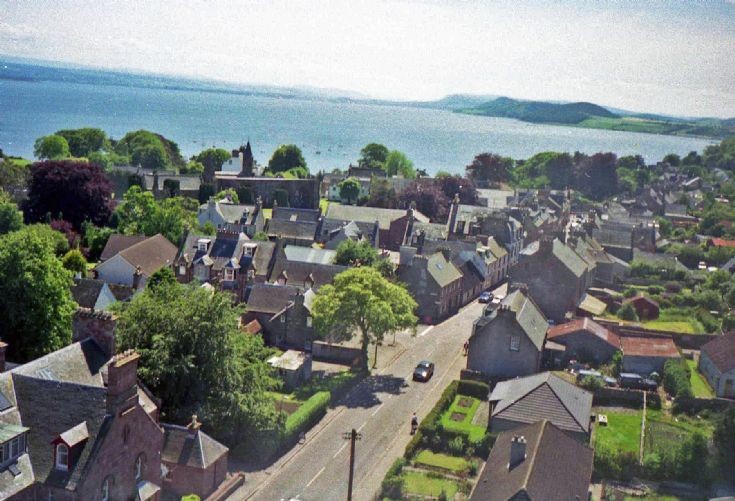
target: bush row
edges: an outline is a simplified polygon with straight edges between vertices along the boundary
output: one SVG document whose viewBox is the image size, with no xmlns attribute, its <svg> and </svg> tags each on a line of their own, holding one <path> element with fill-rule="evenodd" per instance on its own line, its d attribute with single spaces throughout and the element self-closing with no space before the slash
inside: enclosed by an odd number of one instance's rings
<svg viewBox="0 0 735 501">
<path fill-rule="evenodd" d="M 665 362 L 663 374 L 663 382 L 665 390 L 671 395 L 676 398 L 682 397 L 685 398 L 691 398 L 693 395 L 690 378 L 691 378 L 691 371 L 685 359 L 670 359 Z"/>
<path fill-rule="evenodd" d="M 289 446 L 297 441 L 300 433 L 304 432 L 314 426 L 325 414 L 331 400 L 331 395 L 329 391 L 320 391 L 311 396 L 308 400 L 301 405 L 297 411 L 287 417 L 285 425 L 282 442 L 284 446 Z"/>
<path fill-rule="evenodd" d="M 482 382 L 470 380 L 459 380 L 457 388 L 457 393 L 459 394 L 476 398 L 482 401 L 487 401 L 489 397 L 490 388 L 488 384 Z"/>
</svg>

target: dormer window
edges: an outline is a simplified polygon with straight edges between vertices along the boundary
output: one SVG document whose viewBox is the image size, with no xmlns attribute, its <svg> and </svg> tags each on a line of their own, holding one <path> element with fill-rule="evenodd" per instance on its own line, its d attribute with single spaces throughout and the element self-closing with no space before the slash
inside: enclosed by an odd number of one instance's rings
<svg viewBox="0 0 735 501">
<path fill-rule="evenodd" d="M 0 468 L 10 464 L 26 452 L 26 435 L 28 428 L 16 425 L 4 424 L 0 424 L 0 453 Z"/>
<path fill-rule="evenodd" d="M 110 477 L 108 477 L 104 479 L 104 480 L 101 487 L 101 500 L 104 501 L 109 501 L 110 497 Z"/>
<path fill-rule="evenodd" d="M 235 271 L 234 269 L 226 268 L 224 271 L 224 277 L 225 281 L 234 281 L 235 279 Z"/>
<path fill-rule="evenodd" d="M 143 470 L 144 462 L 143 454 L 142 453 L 136 458 L 135 467 L 135 477 L 136 481 L 138 481 L 142 478 L 143 474 Z"/>
<path fill-rule="evenodd" d="M 201 238 L 197 240 L 197 250 L 199 251 L 206 252 L 208 248 L 208 246 L 211 241 L 210 239 Z"/>
<path fill-rule="evenodd" d="M 68 471 L 68 459 L 69 451 L 68 447 L 64 444 L 58 444 L 56 448 L 56 459 L 55 463 L 56 469 L 64 471 Z"/>
</svg>

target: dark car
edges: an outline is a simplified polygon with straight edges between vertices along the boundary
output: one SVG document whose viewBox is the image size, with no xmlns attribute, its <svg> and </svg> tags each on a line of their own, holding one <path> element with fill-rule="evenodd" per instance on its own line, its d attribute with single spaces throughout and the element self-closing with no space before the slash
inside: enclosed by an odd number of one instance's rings
<svg viewBox="0 0 735 501">
<path fill-rule="evenodd" d="M 434 363 L 429 361 L 421 361 L 414 370 L 413 375 L 413 381 L 421 381 L 425 382 L 429 380 L 433 375 L 434 371 Z"/>
<path fill-rule="evenodd" d="M 490 303 L 493 299 L 494 295 L 492 293 L 485 291 L 480 294 L 478 299 L 480 303 Z"/>
<path fill-rule="evenodd" d="M 658 385 L 653 379 L 644 378 L 638 374 L 630 373 L 621 373 L 619 377 L 619 383 L 621 388 L 636 389 L 646 391 L 657 391 Z"/>
</svg>

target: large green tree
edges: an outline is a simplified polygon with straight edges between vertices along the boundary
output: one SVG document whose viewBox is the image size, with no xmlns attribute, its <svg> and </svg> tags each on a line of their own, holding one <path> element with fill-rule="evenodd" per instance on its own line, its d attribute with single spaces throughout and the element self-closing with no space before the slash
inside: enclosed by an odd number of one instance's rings
<svg viewBox="0 0 735 501">
<path fill-rule="evenodd" d="M 481 153 L 475 157 L 471 163 L 465 167 L 467 175 L 481 187 L 501 183 L 508 181 L 509 172 L 513 165 L 513 159 L 490 153 Z"/>
<path fill-rule="evenodd" d="M 389 149 L 384 145 L 377 143 L 370 143 L 361 149 L 360 153 L 360 157 L 357 164 L 361 167 L 374 168 L 383 168 L 389 153 Z"/>
<path fill-rule="evenodd" d="M 48 135 L 37 139 L 34 145 L 34 154 L 38 159 L 47 160 L 57 160 L 69 158 L 70 154 L 69 146 L 67 141 L 64 137 L 57 135 Z"/>
<path fill-rule="evenodd" d="M 353 177 L 350 177 L 340 182 L 339 187 L 340 198 L 347 200 L 347 204 L 350 204 L 358 199 L 360 192 L 361 186 L 359 180 Z"/>
<path fill-rule="evenodd" d="M 384 169 L 389 176 L 399 175 L 407 179 L 414 179 L 416 176 L 416 171 L 412 162 L 404 153 L 397 150 L 391 150 L 386 159 L 384 165 Z"/>
<path fill-rule="evenodd" d="M 319 334 L 337 339 L 348 339 L 358 333 L 361 337 L 361 344 L 364 355 L 364 368 L 367 369 L 368 346 L 371 341 L 375 343 L 374 367 L 377 360 L 377 347 L 386 334 L 409 328 L 415 327 L 417 319 L 413 312 L 417 305 L 409 293 L 403 286 L 389 282 L 376 270 L 370 267 L 359 267 L 350 269 L 337 275 L 332 284 L 321 287 L 314 300 L 312 309 L 315 329 Z"/>
<path fill-rule="evenodd" d="M 161 150 L 163 153 L 163 164 L 166 168 L 170 167 L 178 169 L 185 168 L 185 162 L 176 143 L 168 139 L 161 135 L 145 130 L 140 130 L 127 133 L 122 139 L 115 144 L 115 152 L 119 155 L 126 156 L 131 159 L 133 163 L 138 164 L 152 168 L 162 168 L 160 158 Z"/>
<path fill-rule="evenodd" d="M 123 197 L 112 218 L 117 224 L 118 231 L 125 234 L 144 234 L 149 236 L 161 233 L 174 244 L 178 243 L 186 230 L 196 225 L 196 200 L 175 197 L 157 201 L 150 192 L 144 191 L 138 186 L 132 186 Z"/>
<path fill-rule="evenodd" d="M 337 246 L 334 263 L 338 265 L 350 266 L 373 265 L 378 259 L 378 253 L 368 241 L 362 241 L 358 242 L 351 239 L 346 239 Z"/>
<path fill-rule="evenodd" d="M 274 152 L 268 163 L 267 170 L 268 173 L 275 174 L 286 172 L 295 169 L 306 169 L 307 174 L 308 171 L 307 165 L 300 149 L 295 144 L 286 144 L 284 145 L 280 145 Z"/>
<path fill-rule="evenodd" d="M 23 222 L 23 215 L 18 209 L 17 205 L 13 203 L 8 194 L 0 188 L 0 235 L 19 230 L 22 226 Z"/>
<path fill-rule="evenodd" d="M 148 287 L 129 302 L 118 306 L 119 318 L 117 332 L 119 349 L 136 349 L 141 355 L 139 374 L 148 387 L 163 401 L 163 414 L 166 420 L 183 423 L 189 420 L 192 414 L 198 414 L 208 431 L 231 446 L 245 442 L 259 431 L 274 428 L 278 422 L 277 411 L 265 392 L 275 388 L 277 384 L 271 369 L 265 362 L 268 352 L 260 336 L 250 336 L 240 331 L 237 324 L 242 310 L 232 305 L 232 296 L 225 292 L 213 292 L 197 287 L 163 281 L 153 288 Z"/>
<path fill-rule="evenodd" d="M 216 171 L 220 171 L 225 161 L 229 159 L 231 154 L 226 150 L 219 148 L 210 148 L 204 150 L 191 159 L 202 164 L 207 171 L 213 173 Z"/>
<path fill-rule="evenodd" d="M 56 254 L 59 242 L 53 236 L 54 231 L 47 227 L 43 230 L 34 226 L 28 226 L 0 237 L 0 281 L 3 285 L 3 292 L 0 296 L 0 331 L 3 341 L 8 342 L 8 358 L 17 362 L 26 362 L 61 348 L 71 342 L 71 319 L 76 306 L 70 294 L 71 273 L 65 269 Z"/>
<path fill-rule="evenodd" d="M 110 146 L 106 133 L 102 130 L 97 128 L 81 128 L 79 129 L 72 129 L 58 130 L 55 134 L 66 139 L 71 155 L 75 157 L 89 157 L 90 154 L 104 149 L 108 149 Z"/>
</svg>

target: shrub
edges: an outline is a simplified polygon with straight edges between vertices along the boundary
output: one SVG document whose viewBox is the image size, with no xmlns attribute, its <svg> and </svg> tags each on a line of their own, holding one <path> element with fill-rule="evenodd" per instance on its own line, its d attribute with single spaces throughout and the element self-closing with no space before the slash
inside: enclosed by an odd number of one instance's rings
<svg viewBox="0 0 735 501">
<path fill-rule="evenodd" d="M 386 478 L 395 476 L 399 476 L 402 472 L 402 471 L 406 464 L 406 460 L 403 458 L 397 458 L 391 466 L 386 474 Z"/>
<path fill-rule="evenodd" d="M 681 284 L 677 282 L 666 282 L 665 287 L 666 291 L 669 292 L 673 293 L 677 293 L 681 292 L 682 288 Z"/>
<path fill-rule="evenodd" d="M 473 461 L 470 461 L 469 469 L 468 471 L 469 475 L 474 477 L 478 473 L 479 469 L 479 465 L 477 461 L 475 460 L 471 460 Z"/>
<path fill-rule="evenodd" d="M 446 493 L 445 490 L 442 489 L 438 497 L 438 501 L 448 501 L 448 498 Z"/>
<path fill-rule="evenodd" d="M 632 452 L 627 452 L 610 449 L 600 444 L 596 444 L 594 467 L 599 476 L 620 480 L 630 480 L 637 472 L 637 455 Z"/>
<path fill-rule="evenodd" d="M 381 484 L 382 496 L 391 499 L 403 499 L 405 494 L 405 483 L 402 477 L 398 476 L 392 477 L 386 477 Z"/>
<path fill-rule="evenodd" d="M 600 377 L 586 376 L 582 378 L 579 384 L 582 388 L 586 389 L 593 392 L 604 387 L 605 385 L 604 381 Z"/>
<path fill-rule="evenodd" d="M 490 388 L 488 384 L 482 382 L 469 380 L 460 380 L 457 389 L 457 393 L 479 399 L 483 401 L 487 401 L 489 396 Z"/>
<path fill-rule="evenodd" d="M 668 393 L 676 398 L 682 397 L 689 398 L 693 397 L 690 379 L 691 375 L 689 367 L 684 359 L 670 359 L 664 364 L 663 379 L 664 388 Z"/>
<path fill-rule="evenodd" d="M 624 320 L 633 321 L 638 321 L 639 319 L 637 314 L 631 303 L 625 303 L 619 310 L 617 314 L 618 317 Z"/>
<path fill-rule="evenodd" d="M 330 392 L 326 391 L 321 391 L 316 393 L 311 397 L 295 412 L 287 417 L 284 433 L 283 443 L 287 445 L 295 441 L 300 433 L 307 430 L 313 426 L 323 417 L 330 402 L 331 398 Z"/>
<path fill-rule="evenodd" d="M 635 288 L 628 288 L 623 291 L 623 296 L 626 298 L 631 298 L 636 296 L 638 292 Z"/>
<path fill-rule="evenodd" d="M 457 436 L 450 440 L 448 444 L 448 449 L 451 454 L 456 456 L 460 456 L 464 455 L 466 446 L 467 445 L 464 438 L 461 436 Z"/>
<path fill-rule="evenodd" d="M 648 286 L 647 290 L 649 294 L 653 295 L 657 294 L 661 294 L 664 290 L 662 287 L 655 285 L 650 285 L 652 286 Z"/>
</svg>

